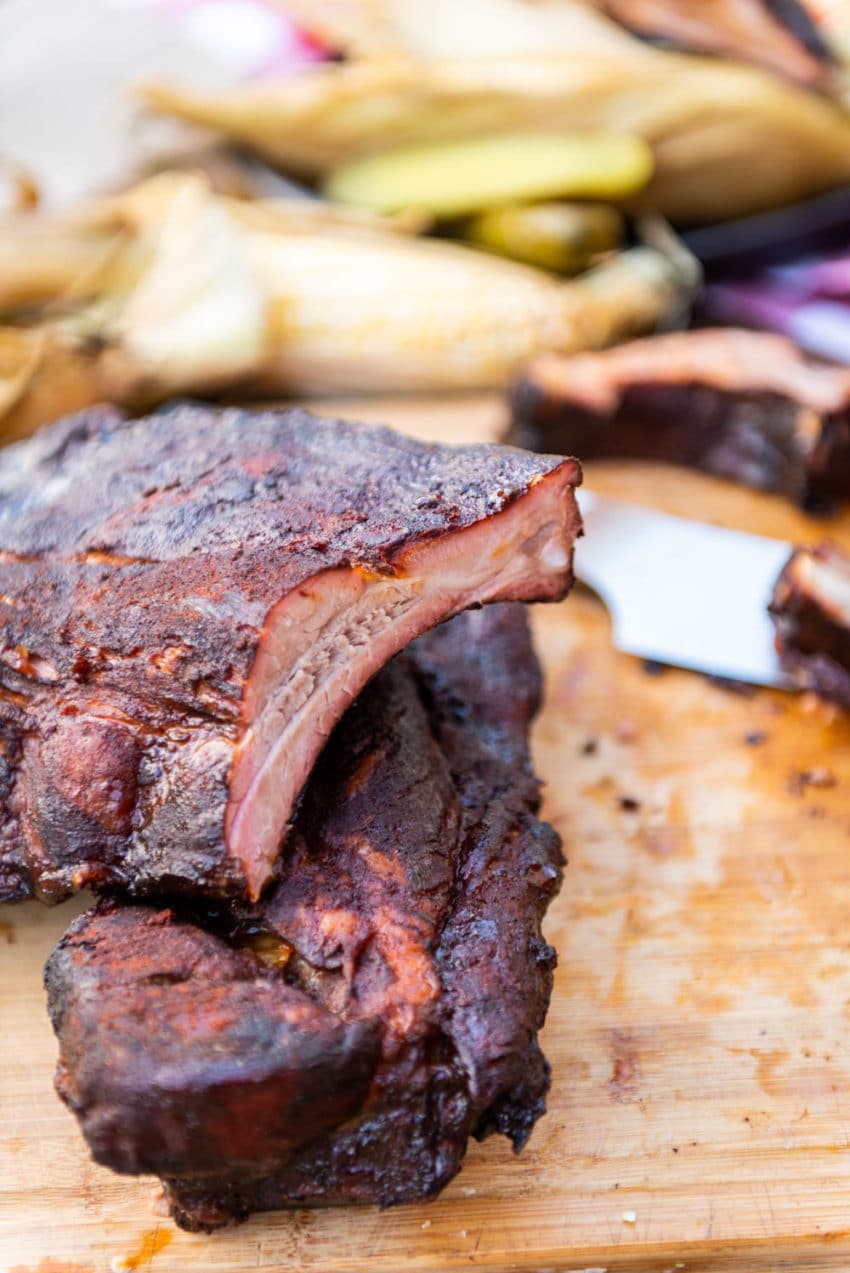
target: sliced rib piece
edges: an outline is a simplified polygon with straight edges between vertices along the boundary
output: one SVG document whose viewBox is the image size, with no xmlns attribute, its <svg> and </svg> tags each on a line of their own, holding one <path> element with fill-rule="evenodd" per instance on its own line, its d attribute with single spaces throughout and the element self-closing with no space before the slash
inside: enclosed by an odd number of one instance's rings
<svg viewBox="0 0 850 1273">
<path fill-rule="evenodd" d="M 59 896 L 81 886 L 259 895 L 271 875 L 295 801 L 331 728 L 371 675 L 421 632 L 466 608 L 494 600 L 559 599 L 572 583 L 572 545 L 580 526 L 572 488 L 581 479 L 578 463 L 490 446 L 447 447 L 423 444 L 380 429 L 315 418 L 302 410 L 252 413 L 179 405 L 142 419 L 126 420 L 112 410 L 96 409 L 58 424 L 0 455 L 0 794 L 3 798 L 0 897 Z"/>
<path fill-rule="evenodd" d="M 211 1228 L 256 1210 L 323 1202 L 398 1202 L 435 1195 L 459 1169 L 469 1136 L 502 1132 L 520 1149 L 544 1107 L 550 1072 L 536 1041 L 549 1002 L 555 954 L 541 938 L 540 921 L 560 882 L 562 861 L 557 834 L 536 818 L 540 794 L 529 764 L 526 737 L 541 687 L 522 606 L 501 606 L 462 615 L 423 638 L 375 677 L 337 727 L 311 777 L 294 826 L 282 876 L 262 902 L 177 911 L 108 902 L 76 921 L 49 960 L 46 975 L 51 1015 L 60 1041 L 59 1092 L 76 1113 L 96 1160 L 120 1171 L 162 1173 L 176 1220 L 187 1229 Z M 246 1043 L 238 1061 L 235 1042 L 243 1030 Z M 327 1096 L 314 1096 L 326 1076 Z"/>
<path fill-rule="evenodd" d="M 794 551 L 779 578 L 769 607 L 776 627 L 776 643 L 782 664 L 800 686 L 850 708 L 850 556 L 833 544 L 823 543 L 811 548 L 800 548 Z"/>
<path fill-rule="evenodd" d="M 778 492 L 816 511 L 850 494 L 850 371 L 809 362 L 791 342 L 772 334 L 730 329 L 706 329 L 647 338 L 602 353 L 563 358 L 549 355 L 534 362 L 512 391 L 513 421 L 509 440 L 534 449 L 576 454 L 583 459 L 627 457 L 679 463 L 761 489 Z"/>
</svg>

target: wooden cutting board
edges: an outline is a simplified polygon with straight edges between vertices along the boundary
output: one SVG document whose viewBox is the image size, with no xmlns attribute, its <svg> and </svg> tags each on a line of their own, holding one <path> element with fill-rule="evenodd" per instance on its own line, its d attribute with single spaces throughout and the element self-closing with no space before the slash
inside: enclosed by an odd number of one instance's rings
<svg viewBox="0 0 850 1273">
<path fill-rule="evenodd" d="M 546 932 L 561 953 L 555 993 L 542 1043 L 554 1067 L 549 1112 L 518 1159 L 502 1139 L 472 1146 L 462 1175 L 432 1205 L 276 1213 L 211 1237 L 186 1235 L 158 1214 L 153 1181 L 124 1179 L 91 1165 L 74 1121 L 52 1092 L 55 1045 L 44 1011 L 41 964 L 80 904 L 49 911 L 32 904 L 4 911 L 0 931 L 0 1269 L 71 1273 L 129 1267 L 164 1273 L 239 1273 L 250 1269 L 385 1273 L 413 1270 L 733 1270 L 737 1271 L 850 1269 L 850 720 L 825 706 L 770 691 L 741 695 L 680 671 L 649 675 L 639 662 L 611 651 L 606 611 L 578 590 L 564 606 L 535 608 L 534 625 L 547 676 L 547 701 L 533 738 L 537 765 L 548 785 L 546 813 L 563 835 L 570 862 L 562 895 L 551 909 Z M 587 474 L 596 488 L 672 511 L 785 537 L 813 540 L 825 531 L 781 501 L 662 466 L 599 465 Z M 494 437 L 501 408 L 492 400 L 468 399 L 455 404 L 371 403 L 349 407 L 351 414 L 390 421 L 423 435 L 458 440 Z M 828 534 L 850 547 L 850 514 L 828 525 Z"/>
</svg>

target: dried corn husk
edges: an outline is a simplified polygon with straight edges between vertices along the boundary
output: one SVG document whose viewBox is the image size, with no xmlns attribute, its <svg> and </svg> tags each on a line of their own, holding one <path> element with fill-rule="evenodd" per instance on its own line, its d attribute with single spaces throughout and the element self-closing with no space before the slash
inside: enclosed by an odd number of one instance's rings
<svg viewBox="0 0 850 1273">
<path fill-rule="evenodd" d="M 52 223 L 28 216 L 5 221 L 0 239 L 0 313 L 4 314 L 56 300 L 86 277 L 98 275 L 108 259 L 119 246 L 120 230 L 110 231 L 104 228 L 69 227 L 63 222 Z"/>
<path fill-rule="evenodd" d="M 17 310 L 50 304 L 52 310 L 72 308 L 106 290 L 124 293 L 137 284 L 142 270 L 151 260 L 153 241 L 146 231 L 149 226 L 164 227 L 169 220 L 192 223 L 197 206 L 170 202 L 178 189 L 201 189 L 203 202 L 209 201 L 210 187 L 182 174 L 161 173 L 118 197 L 94 202 L 70 218 L 20 216 L 0 220 L 0 314 L 13 319 Z M 230 221 L 249 230 L 267 230 L 275 234 L 329 231 L 337 227 L 352 235 L 359 230 L 385 233 L 416 234 L 430 226 L 427 214 L 408 212 L 391 217 L 378 217 L 367 211 L 345 209 L 317 200 L 300 198 L 248 201 L 220 196 L 217 201 Z"/>
<path fill-rule="evenodd" d="M 149 104 L 213 128 L 257 150 L 284 169 L 314 175 L 330 171 L 352 158 L 415 142 L 516 131 L 593 132 L 640 136 L 654 148 L 655 174 L 639 203 L 681 222 L 709 221 L 744 214 L 796 199 L 850 180 L 850 117 L 841 107 L 751 66 L 660 51 L 624 36 L 626 48 L 601 52 L 432 61 L 382 60 L 316 66 L 286 80 L 262 82 L 212 94 L 158 83 L 144 90 Z"/>
<path fill-rule="evenodd" d="M 0 432 L 16 436 L 65 411 L 105 398 L 137 410 L 175 393 L 216 394 L 225 389 L 247 396 L 336 391 L 492 387 L 506 382 L 520 363 L 541 350 L 576 351 L 656 328 L 692 290 L 693 281 L 667 251 L 641 247 L 611 258 L 605 265 L 570 283 L 457 244 L 415 238 L 368 218 L 296 204 L 251 205 L 215 196 L 201 177 L 175 174 L 159 177 L 67 224 L 61 234 L 90 236 L 99 224 L 107 250 L 95 271 L 85 261 L 78 277 L 63 276 L 38 325 L 0 329 Z M 0 225 L 0 260 L 14 230 Z M 16 289 L 25 291 L 25 244 Z M 33 256 L 39 272 L 44 255 L 43 244 Z"/>
<path fill-rule="evenodd" d="M 28 436 L 45 422 L 108 398 L 108 392 L 100 380 L 97 354 L 89 343 L 67 335 L 46 324 L 36 329 L 0 328 L 0 438 L 4 444 Z"/>
<path fill-rule="evenodd" d="M 462 0 L 352 0 L 323 0 L 320 6 L 313 0 L 278 0 L 282 8 L 298 22 L 324 40 L 330 46 L 344 51 L 349 58 L 366 59 L 400 56 L 424 59 L 456 58 L 461 50 L 466 58 L 499 57 L 558 52 L 572 55 L 628 48 L 631 40 L 619 27 L 595 11 L 591 0 Z"/>
<path fill-rule="evenodd" d="M 333 48 L 343 50 L 349 58 L 361 60 L 402 56 L 423 60 L 456 58 L 460 52 L 468 59 L 559 53 L 574 57 L 613 52 L 634 56 L 638 50 L 627 31 L 658 37 L 690 51 L 709 52 L 766 67 L 798 83 L 848 99 L 846 67 L 850 64 L 850 23 L 847 0 L 796 0 L 796 9 L 812 10 L 818 35 L 843 69 L 828 65 L 816 47 L 809 47 L 792 21 L 795 6 L 768 0 L 463 0 L 337 0 L 277 0 L 281 8 Z"/>
</svg>

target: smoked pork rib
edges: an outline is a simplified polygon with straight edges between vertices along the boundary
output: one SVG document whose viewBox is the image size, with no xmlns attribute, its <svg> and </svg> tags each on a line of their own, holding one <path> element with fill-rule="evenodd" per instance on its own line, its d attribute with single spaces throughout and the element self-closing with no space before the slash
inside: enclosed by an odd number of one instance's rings
<svg viewBox="0 0 850 1273">
<path fill-rule="evenodd" d="M 59 897 L 79 887 L 258 895 L 270 878 L 296 799 L 332 727 L 371 675 L 420 633 L 469 606 L 496 600 L 548 600 L 562 597 L 572 581 L 572 545 L 580 526 L 572 488 L 581 478 L 577 462 L 485 445 L 452 447 L 424 444 L 383 429 L 319 419 L 303 411 L 247 412 L 181 404 L 131 421 L 110 409 L 92 409 L 0 454 L 0 898 Z"/>
<path fill-rule="evenodd" d="M 825 542 L 814 547 L 796 549 L 779 577 L 769 606 L 776 629 L 776 642 L 782 665 L 799 686 L 850 708 L 850 556 L 835 545 Z"/>
<path fill-rule="evenodd" d="M 772 334 L 730 329 L 705 329 L 647 338 L 601 352 L 566 358 L 548 354 L 533 362 L 513 388 L 510 442 L 534 449 L 580 455 L 583 460 L 599 458 L 634 458 L 678 463 L 762 489 L 783 494 L 815 512 L 850 496 L 850 371 L 808 361 L 791 342 Z"/>
<path fill-rule="evenodd" d="M 424 637 L 375 677 L 337 727 L 307 786 L 278 880 L 260 904 L 226 903 L 207 910 L 106 902 L 74 922 L 45 970 L 51 1016 L 60 1041 L 58 1091 L 76 1113 L 96 1160 L 121 1172 L 162 1174 L 175 1219 L 187 1229 L 211 1228 L 258 1210 L 316 1203 L 373 1202 L 383 1205 L 435 1195 L 459 1169 L 469 1136 L 503 1132 L 519 1150 L 543 1110 L 550 1072 L 535 1038 L 548 1008 L 555 955 L 541 937 L 541 919 L 560 882 L 562 859 L 556 832 L 536 818 L 540 798 L 525 742 L 541 688 L 522 606 L 499 606 L 462 615 Z"/>
</svg>

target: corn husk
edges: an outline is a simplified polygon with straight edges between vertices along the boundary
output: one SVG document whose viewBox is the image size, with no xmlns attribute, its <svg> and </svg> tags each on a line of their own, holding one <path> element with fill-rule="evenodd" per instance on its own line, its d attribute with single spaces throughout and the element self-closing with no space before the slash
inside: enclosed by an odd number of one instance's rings
<svg viewBox="0 0 850 1273">
<path fill-rule="evenodd" d="M 210 199 L 211 187 L 183 174 L 165 173 L 146 181 L 120 197 L 92 203 L 71 217 L 17 217 L 0 220 L 0 315 L 13 320 L 17 311 L 49 305 L 52 311 L 74 308 L 103 291 L 124 293 L 137 284 L 142 270 L 152 259 L 154 244 L 147 227 L 164 227 L 170 221 L 191 225 L 200 206 L 170 202 L 177 189 L 200 189 L 204 203 Z M 406 212 L 392 217 L 377 217 L 366 211 L 343 209 L 321 201 L 298 198 L 249 201 L 220 197 L 217 204 L 237 227 L 280 234 L 297 234 L 306 230 L 322 233 L 341 227 L 346 233 L 369 232 L 417 234 L 430 226 L 427 214 Z M 189 243 L 187 261 L 194 257 Z"/>
<path fill-rule="evenodd" d="M 490 387 L 505 383 L 525 359 L 545 349 L 572 353 L 657 327 L 692 293 L 694 281 L 666 249 L 636 248 L 569 283 L 462 245 L 410 236 L 398 224 L 297 203 L 252 205 L 215 196 L 201 177 L 171 175 L 154 179 L 60 228 L 63 244 L 80 234 L 88 245 L 100 225 L 105 252 L 94 269 L 83 259 L 79 274 L 57 276 L 57 295 L 46 300 L 38 323 L 0 329 L 0 433 L 6 438 L 26 433 L 45 420 L 99 400 L 111 400 L 136 410 L 175 394 L 271 396 L 309 392 Z M 22 247 L 16 293 L 25 292 L 26 244 Z M 41 290 L 45 244 L 32 254 Z M 0 259 L 14 229 L 0 225 Z"/>
<path fill-rule="evenodd" d="M 109 398 L 107 387 L 100 379 L 98 358 L 90 344 L 68 335 L 46 323 L 35 329 L 0 328 L 0 439 L 4 444 L 30 435 L 43 423 Z"/>
<path fill-rule="evenodd" d="M 56 301 L 87 276 L 96 277 L 119 245 L 120 231 L 110 232 L 103 228 L 70 227 L 59 221 L 52 224 L 30 216 L 5 221 L 3 232 L 0 236 L 0 314 L 13 314 L 17 310 Z"/>
<path fill-rule="evenodd" d="M 265 81 L 220 92 L 197 91 L 166 84 L 149 85 L 144 94 L 151 105 L 214 129 L 254 149 L 285 170 L 314 176 L 328 172 L 355 157 L 418 142 L 518 131 L 591 132 L 639 136 L 650 144 L 655 157 L 655 174 L 638 203 L 680 222 L 694 223 L 745 214 L 798 199 L 850 180 L 850 117 L 841 107 L 752 66 L 658 51 L 627 37 L 627 48 L 596 53 L 538 55 L 441 61 L 379 60 L 317 66 L 285 80 Z"/>
<path fill-rule="evenodd" d="M 461 49 L 466 59 L 560 53 L 570 56 L 616 52 L 634 56 L 638 50 L 628 32 L 654 37 L 692 52 L 706 52 L 766 67 L 794 82 L 848 100 L 848 68 L 850 64 L 850 22 L 847 0 L 819 0 L 813 14 L 818 35 L 839 65 L 832 65 L 806 44 L 778 6 L 766 0 L 463 0 L 350 0 L 276 0 L 285 12 L 332 47 L 357 60 L 405 56 L 421 60 L 456 58 Z"/>
<path fill-rule="evenodd" d="M 312 0 L 277 0 L 288 15 L 324 40 L 331 47 L 344 51 L 347 57 L 360 60 L 402 56 L 423 60 L 455 58 L 462 49 L 464 58 L 477 58 L 532 55 L 557 52 L 571 55 L 628 49 L 632 41 L 622 29 L 595 10 L 592 0 L 462 0 L 346 0 L 323 0 L 319 6 Z"/>
</svg>

